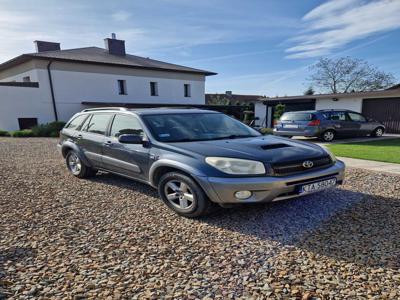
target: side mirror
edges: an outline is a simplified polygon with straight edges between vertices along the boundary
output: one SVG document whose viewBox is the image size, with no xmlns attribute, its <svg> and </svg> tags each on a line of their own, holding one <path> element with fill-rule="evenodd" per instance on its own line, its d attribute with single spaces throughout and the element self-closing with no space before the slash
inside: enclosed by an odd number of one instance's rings
<svg viewBox="0 0 400 300">
<path fill-rule="evenodd" d="M 118 141 L 121 143 L 130 144 L 142 144 L 143 142 L 143 137 L 139 135 L 131 134 L 123 134 L 118 137 Z"/>
</svg>

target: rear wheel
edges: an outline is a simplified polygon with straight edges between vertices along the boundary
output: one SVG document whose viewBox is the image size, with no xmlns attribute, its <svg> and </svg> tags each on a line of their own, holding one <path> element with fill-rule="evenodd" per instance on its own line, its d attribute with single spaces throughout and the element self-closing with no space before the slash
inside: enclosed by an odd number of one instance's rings
<svg viewBox="0 0 400 300">
<path fill-rule="evenodd" d="M 330 142 L 334 140 L 336 135 L 335 132 L 336 131 L 331 130 L 327 130 L 322 133 L 321 138 L 324 142 Z"/>
<path fill-rule="evenodd" d="M 79 178 L 85 178 L 93 176 L 97 173 L 97 170 L 91 168 L 87 166 L 83 163 L 78 155 L 75 151 L 72 150 L 67 153 L 66 158 L 66 162 L 68 170 L 75 176 Z"/>
<path fill-rule="evenodd" d="M 384 128 L 380 127 L 377 128 L 373 131 L 371 135 L 374 137 L 379 137 L 383 136 L 384 132 Z"/>
<path fill-rule="evenodd" d="M 178 214 L 190 218 L 195 218 L 209 213 L 214 205 L 208 198 L 200 186 L 191 178 L 183 173 L 175 172 L 170 172 L 162 176 L 158 185 L 158 191 L 161 198 L 168 207 Z"/>
</svg>

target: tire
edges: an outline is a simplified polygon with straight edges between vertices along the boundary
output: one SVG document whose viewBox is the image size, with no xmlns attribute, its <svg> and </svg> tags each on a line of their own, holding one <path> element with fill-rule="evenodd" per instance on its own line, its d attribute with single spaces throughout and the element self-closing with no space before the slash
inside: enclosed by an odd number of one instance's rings
<svg viewBox="0 0 400 300">
<path fill-rule="evenodd" d="M 377 127 L 371 134 L 371 136 L 375 137 L 379 137 L 383 136 L 384 132 L 384 128 L 382 127 Z"/>
<path fill-rule="evenodd" d="M 214 203 L 209 200 L 203 190 L 191 177 L 179 172 L 170 172 L 163 175 L 160 179 L 158 186 L 158 191 L 161 198 L 166 205 L 177 214 L 189 218 L 196 218 L 210 213 L 215 205 Z"/>
<path fill-rule="evenodd" d="M 85 165 L 81 160 L 79 156 L 75 151 L 72 150 L 67 153 L 66 158 L 65 157 L 68 170 L 75 176 L 79 178 L 86 178 L 94 176 L 97 172 L 97 170 L 91 168 Z"/>
<path fill-rule="evenodd" d="M 321 139 L 325 142 L 330 142 L 334 140 L 336 136 L 336 134 L 334 130 L 328 130 L 324 131 L 321 135 Z"/>
</svg>

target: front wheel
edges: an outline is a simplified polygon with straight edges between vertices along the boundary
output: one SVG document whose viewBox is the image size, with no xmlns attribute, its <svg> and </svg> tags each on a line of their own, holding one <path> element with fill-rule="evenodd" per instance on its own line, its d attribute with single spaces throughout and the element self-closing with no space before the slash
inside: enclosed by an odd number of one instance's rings
<svg viewBox="0 0 400 300">
<path fill-rule="evenodd" d="M 183 173 L 175 172 L 170 172 L 162 176 L 158 185 L 158 191 L 161 198 L 168 207 L 178 214 L 185 217 L 192 218 L 198 217 L 206 214 L 210 212 L 213 204 L 207 197 L 201 187 L 191 178 Z"/>
<path fill-rule="evenodd" d="M 322 133 L 321 138 L 324 142 L 330 142 L 334 140 L 335 138 L 335 131 L 331 130 L 326 130 L 326 131 Z"/>
<path fill-rule="evenodd" d="M 374 137 L 379 137 L 383 136 L 384 132 L 384 129 L 381 127 L 376 128 L 374 131 L 373 131 L 371 135 Z"/>
</svg>

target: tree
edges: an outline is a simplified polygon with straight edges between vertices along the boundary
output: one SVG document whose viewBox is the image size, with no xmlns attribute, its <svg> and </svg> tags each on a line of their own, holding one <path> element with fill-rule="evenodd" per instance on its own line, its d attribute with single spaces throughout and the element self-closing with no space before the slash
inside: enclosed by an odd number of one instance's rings
<svg viewBox="0 0 400 300">
<path fill-rule="evenodd" d="M 277 104 L 274 108 L 274 120 L 279 120 L 281 116 L 282 116 L 285 111 L 285 105 L 280 103 L 281 104 Z"/>
<path fill-rule="evenodd" d="M 222 96 L 219 94 L 215 94 L 214 96 L 213 94 L 207 102 L 208 105 L 230 105 L 230 99 L 222 95 Z"/>
<path fill-rule="evenodd" d="M 322 92 L 343 93 L 365 91 L 369 91 L 387 88 L 395 83 L 395 79 L 393 75 L 379 70 L 364 60 L 347 57 L 343 57 L 336 59 L 324 58 L 320 58 L 316 64 L 309 68 L 314 72 L 308 80 L 314 87 L 318 87 Z"/>
<path fill-rule="evenodd" d="M 312 86 L 310 86 L 305 92 L 304 90 L 304 95 L 314 95 L 315 93 L 315 92 Z"/>
</svg>

